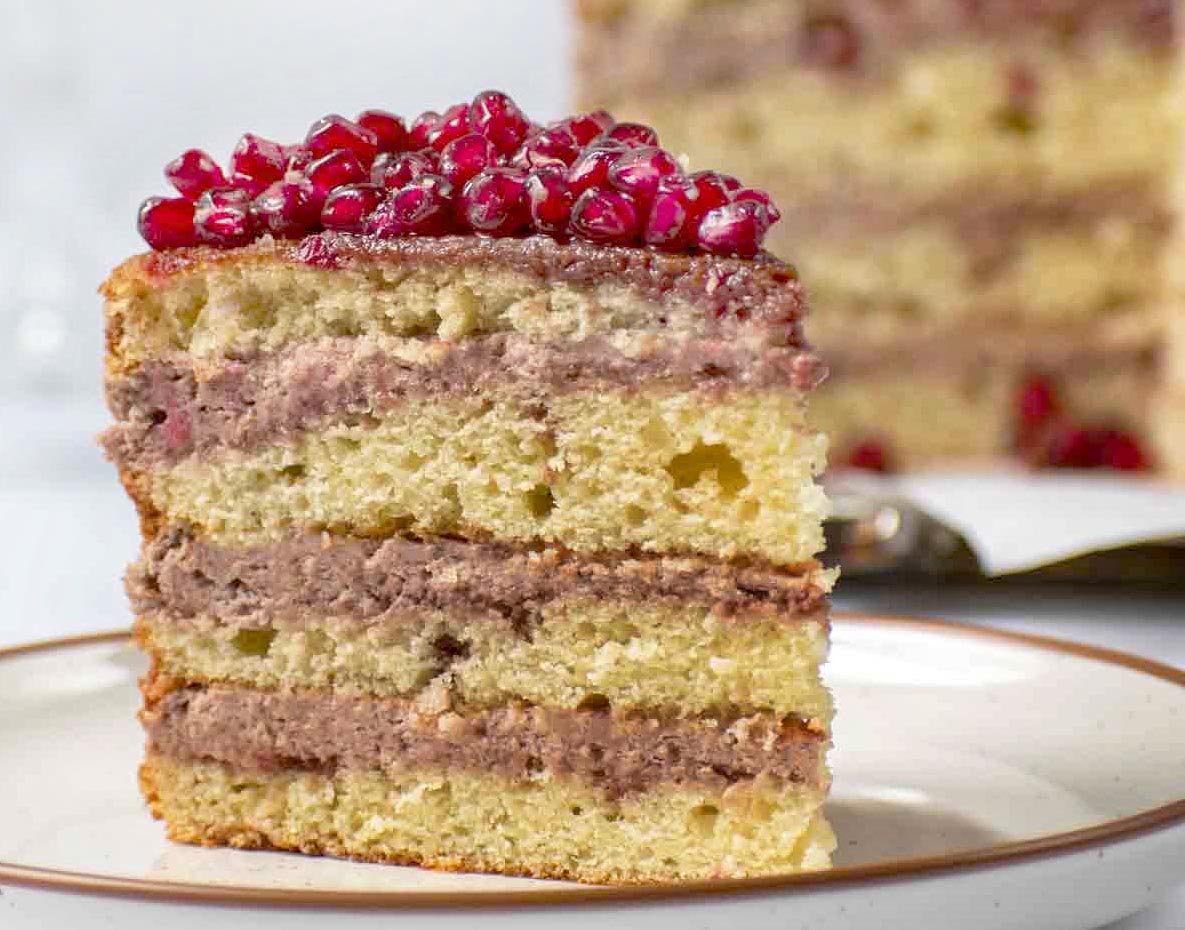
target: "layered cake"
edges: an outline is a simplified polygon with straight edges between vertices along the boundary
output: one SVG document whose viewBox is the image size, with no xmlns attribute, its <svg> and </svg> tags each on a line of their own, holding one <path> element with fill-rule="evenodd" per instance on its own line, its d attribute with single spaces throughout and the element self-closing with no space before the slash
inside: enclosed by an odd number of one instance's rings
<svg viewBox="0 0 1185 930">
<path fill-rule="evenodd" d="M 144 547 L 127 580 L 139 642 L 152 661 L 143 685 L 147 754 L 139 776 L 145 797 L 173 840 L 595 882 L 646 882 L 824 869 L 835 841 L 823 816 L 832 703 L 819 675 L 828 647 L 828 574 L 816 561 L 826 503 L 816 482 L 826 442 L 804 423 L 804 398 L 824 373 L 803 336 L 804 298 L 794 270 L 761 248 L 778 212 L 765 194 L 711 172 L 688 173 L 647 128 L 595 112 L 539 127 L 502 94 L 490 92 L 410 123 L 382 111 L 319 120 L 296 146 L 244 135 L 225 170 L 201 151 L 187 151 L 165 170 L 180 196 L 145 201 L 139 227 L 153 250 L 125 261 L 106 282 L 106 392 L 115 420 L 103 442 L 140 514 Z"/>
<path fill-rule="evenodd" d="M 1141 469 L 1157 464 L 1148 405 L 1162 378 L 1162 265 L 1171 225 L 1170 180 L 1179 163 L 1173 90 L 1178 22 L 1173 0 L 893 0 L 580 0 L 579 96 L 655 125 L 671 147 L 743 175 L 771 191 L 786 217 L 769 241 L 794 257 L 812 291 L 812 336 L 834 374 L 812 402 L 812 417 L 833 438 L 833 458 L 911 467 L 1018 455 L 1035 465 Z"/>
</svg>

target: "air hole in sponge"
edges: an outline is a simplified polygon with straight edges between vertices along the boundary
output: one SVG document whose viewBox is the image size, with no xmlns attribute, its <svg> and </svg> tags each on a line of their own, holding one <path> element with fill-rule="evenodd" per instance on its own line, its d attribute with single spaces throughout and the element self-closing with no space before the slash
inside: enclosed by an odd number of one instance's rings
<svg viewBox="0 0 1185 930">
<path fill-rule="evenodd" d="M 611 704 L 608 698 L 604 694 L 596 693 L 592 693 L 585 696 L 579 703 L 576 708 L 578 711 L 606 713 L 610 710 Z"/>
<path fill-rule="evenodd" d="M 748 479 L 739 460 L 733 455 L 729 447 L 724 443 L 706 444 L 698 441 L 690 451 L 676 456 L 667 464 L 666 469 L 673 479 L 677 490 L 691 487 L 710 474 L 714 476 L 724 496 L 731 497 L 748 485 Z"/>
<path fill-rule="evenodd" d="M 711 836 L 714 832 L 720 811 L 715 805 L 703 804 L 692 808 L 689 815 L 690 825 L 695 832 L 702 836 Z"/>
<path fill-rule="evenodd" d="M 231 640 L 232 646 L 240 653 L 248 656 L 263 657 L 267 655 L 277 632 L 272 629 L 245 629 L 239 631 Z"/>
<path fill-rule="evenodd" d="M 541 484 L 536 486 L 526 493 L 525 497 L 526 505 L 530 513 L 537 519 L 544 519 L 550 515 L 555 505 L 554 495 L 549 487 Z"/>
<path fill-rule="evenodd" d="M 279 476 L 284 480 L 290 483 L 295 482 L 304 478 L 306 473 L 305 467 L 300 464 L 293 464 L 280 469 Z"/>
<path fill-rule="evenodd" d="M 626 506 L 625 513 L 625 517 L 627 522 L 630 526 L 637 527 L 641 526 L 645 520 L 646 516 L 646 511 L 640 506 L 631 504 Z"/>
</svg>

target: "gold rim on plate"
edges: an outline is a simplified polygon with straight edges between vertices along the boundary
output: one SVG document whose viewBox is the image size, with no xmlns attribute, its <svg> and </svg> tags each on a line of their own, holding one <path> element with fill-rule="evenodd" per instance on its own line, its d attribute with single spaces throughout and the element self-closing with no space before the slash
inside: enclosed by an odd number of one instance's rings
<svg viewBox="0 0 1185 930">
<path fill-rule="evenodd" d="M 213 904 L 264 907 L 413 910 L 521 909 L 575 905 L 585 906 L 658 903 L 705 897 L 751 895 L 928 878 L 950 873 L 1008 865 L 1039 858 L 1072 853 L 1185 824 L 1184 798 L 1133 815 L 1086 828 L 950 854 L 795 875 L 616 887 L 593 886 L 539 891 L 386 892 L 316 891 L 293 889 L 266 889 L 228 885 L 206 885 L 116 877 L 19 865 L 0 861 L 0 883 L 72 893 L 125 897 L 185 904 Z M 1070 641 L 930 619 L 837 613 L 834 619 L 847 623 L 903 627 L 984 638 L 1097 661 L 1142 673 L 1185 689 L 1185 670 L 1126 653 Z M 0 661 L 34 653 L 129 640 L 128 631 L 113 631 L 31 643 L 0 649 Z"/>
</svg>

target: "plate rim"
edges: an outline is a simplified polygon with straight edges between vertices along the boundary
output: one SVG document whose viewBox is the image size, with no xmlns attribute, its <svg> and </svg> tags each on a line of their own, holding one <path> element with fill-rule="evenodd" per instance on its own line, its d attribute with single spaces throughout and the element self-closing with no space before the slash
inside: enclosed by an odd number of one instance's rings
<svg viewBox="0 0 1185 930">
<path fill-rule="evenodd" d="M 334 891 L 195 884 L 181 882 L 108 876 L 94 873 L 45 868 L 0 861 L 0 883 L 39 890 L 189 905 L 213 905 L 255 908 L 417 911 L 529 910 L 570 906 L 609 907 L 626 904 L 658 904 L 709 897 L 735 897 L 887 883 L 983 870 L 1071 854 L 1185 825 L 1184 797 L 1125 817 L 1088 827 L 954 853 L 793 875 L 615 887 L 589 886 L 539 891 Z M 1185 669 L 1121 651 L 1059 638 L 931 618 L 836 611 L 831 620 L 871 626 L 892 626 L 956 635 L 973 636 L 1122 667 L 1185 689 Z M 132 631 L 124 629 L 42 640 L 0 648 L 0 662 L 29 655 L 122 641 L 132 644 Z"/>
</svg>

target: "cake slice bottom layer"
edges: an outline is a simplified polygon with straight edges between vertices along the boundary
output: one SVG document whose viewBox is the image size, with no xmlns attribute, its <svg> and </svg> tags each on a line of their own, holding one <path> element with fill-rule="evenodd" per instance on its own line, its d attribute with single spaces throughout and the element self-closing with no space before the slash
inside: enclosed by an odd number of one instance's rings
<svg viewBox="0 0 1185 930">
<path fill-rule="evenodd" d="M 674 785 L 615 800 L 578 783 L 554 780 L 510 781 L 489 773 L 283 769 L 266 773 L 247 771 L 212 761 L 182 761 L 151 753 L 141 769 L 141 786 L 155 816 L 165 821 L 172 840 L 203 845 L 277 849 L 460 871 L 479 871 L 604 883 L 637 883 L 792 873 L 827 868 L 836 841 L 821 812 L 825 790 L 762 777 L 725 788 Z"/>
</svg>

